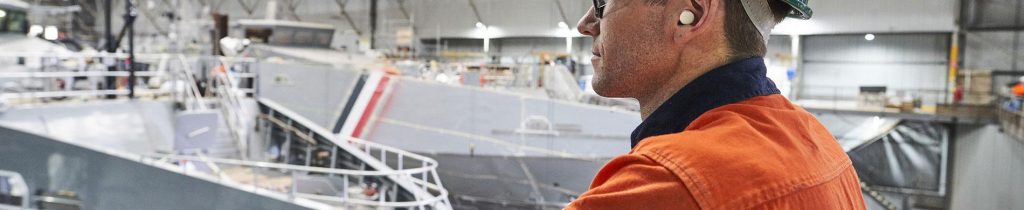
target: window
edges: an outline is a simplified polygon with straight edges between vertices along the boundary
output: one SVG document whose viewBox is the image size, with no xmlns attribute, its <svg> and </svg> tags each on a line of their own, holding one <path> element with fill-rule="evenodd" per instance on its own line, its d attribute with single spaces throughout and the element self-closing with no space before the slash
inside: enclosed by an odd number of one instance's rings
<svg viewBox="0 0 1024 210">
<path fill-rule="evenodd" d="M 6 32 L 6 24 L 2 24 L 6 21 L 10 18 L 7 18 L 7 14 L 9 11 L 4 9 L 0 9 L 0 27 L 1 25 L 3 29 L 0 29 L 0 32 Z"/>
<path fill-rule="evenodd" d="M 27 195 L 28 189 L 24 179 L 19 174 L 12 172 L 0 170 L 0 209 L 7 209 L 10 207 L 23 207 L 28 205 L 27 200 Z"/>
<path fill-rule="evenodd" d="M 26 13 L 23 11 L 17 11 L 4 9 L 0 9 L 0 33 L 19 33 L 23 34 L 27 33 L 27 24 Z"/>
</svg>

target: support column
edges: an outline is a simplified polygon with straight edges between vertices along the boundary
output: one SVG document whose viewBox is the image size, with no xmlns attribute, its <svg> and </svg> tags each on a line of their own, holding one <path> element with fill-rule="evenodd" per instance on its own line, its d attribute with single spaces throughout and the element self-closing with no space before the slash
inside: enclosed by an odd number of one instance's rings
<svg viewBox="0 0 1024 210">
<path fill-rule="evenodd" d="M 136 80 L 134 60 L 134 21 L 136 17 L 137 13 L 133 5 L 132 0 L 126 0 L 125 5 L 125 11 L 126 13 L 124 17 L 125 21 L 125 24 L 129 24 L 126 29 L 128 30 L 128 52 L 129 56 L 126 63 L 127 69 L 129 72 L 128 84 L 129 96 L 128 94 L 129 99 L 135 99 L 135 86 Z"/>
<path fill-rule="evenodd" d="M 370 18 L 370 34 L 369 32 L 370 40 L 370 47 L 371 49 L 375 49 L 377 47 L 376 42 L 377 20 L 378 14 L 378 0 L 370 0 L 370 12 L 369 10 Z"/>
<path fill-rule="evenodd" d="M 105 15 L 104 22 L 105 20 L 104 31 L 104 37 L 106 44 L 106 51 L 110 56 L 115 52 L 116 46 L 112 32 L 112 0 L 105 0 L 103 6 Z M 116 89 L 116 82 L 115 77 L 109 76 L 105 78 L 105 89 Z M 116 60 L 107 58 L 109 59 L 102 59 L 105 61 L 113 61 L 111 62 L 104 62 L 105 65 L 108 65 L 107 71 L 109 72 L 116 71 L 116 68 L 114 64 L 116 64 Z M 107 95 L 106 98 L 111 99 L 115 98 L 115 95 Z"/>
</svg>

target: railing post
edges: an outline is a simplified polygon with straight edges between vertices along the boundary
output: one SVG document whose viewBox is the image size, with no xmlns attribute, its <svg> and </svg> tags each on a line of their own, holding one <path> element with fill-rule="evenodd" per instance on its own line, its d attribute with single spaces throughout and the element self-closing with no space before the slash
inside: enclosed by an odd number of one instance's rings
<svg viewBox="0 0 1024 210">
<path fill-rule="evenodd" d="M 429 171 L 424 171 L 423 173 L 422 171 L 422 176 L 421 176 L 423 180 L 422 189 L 424 192 L 428 192 L 427 190 L 429 181 L 428 172 Z M 425 167 L 425 162 L 424 165 Z"/>
<path fill-rule="evenodd" d="M 387 160 L 386 162 L 387 156 L 387 150 L 384 148 L 380 148 L 380 154 L 381 158 L 380 159 L 383 164 L 387 165 Z"/>
<path fill-rule="evenodd" d="M 335 169 L 336 167 L 337 155 L 337 151 L 338 145 L 337 147 L 336 145 L 332 147 L 331 156 L 330 167 L 331 169 Z M 329 175 L 331 176 L 335 176 L 335 174 L 333 173 Z"/>
<path fill-rule="evenodd" d="M 290 161 L 290 155 L 291 139 L 292 133 L 286 129 L 282 129 L 286 132 L 284 132 L 285 136 L 285 143 L 282 147 L 281 155 L 284 155 L 284 163 L 289 165 Z M 290 129 L 292 126 L 292 120 L 289 118 L 287 122 L 287 126 L 288 125 Z"/>
<path fill-rule="evenodd" d="M 289 198 L 290 200 L 294 200 L 296 196 L 297 190 L 298 180 L 295 174 L 295 171 L 297 170 L 290 170 L 292 181 L 289 194 Z"/>
<path fill-rule="evenodd" d="M 346 202 L 348 200 L 349 196 L 349 178 L 348 174 L 343 174 L 343 198 Z"/>
<path fill-rule="evenodd" d="M 305 157 L 305 166 L 309 167 L 310 166 L 311 166 L 312 155 L 312 151 L 311 146 L 307 144 L 306 148 L 305 149 L 306 154 Z"/>
<path fill-rule="evenodd" d="M 404 169 L 403 165 L 404 159 L 404 153 L 398 153 L 397 160 L 398 161 L 397 170 L 402 170 Z"/>
</svg>

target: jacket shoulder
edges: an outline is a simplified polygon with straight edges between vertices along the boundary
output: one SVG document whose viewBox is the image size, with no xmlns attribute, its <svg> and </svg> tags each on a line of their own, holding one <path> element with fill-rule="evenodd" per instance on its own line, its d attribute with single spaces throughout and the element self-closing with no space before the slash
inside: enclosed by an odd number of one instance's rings
<svg viewBox="0 0 1024 210">
<path fill-rule="evenodd" d="M 853 165 L 833 137 L 808 113 L 784 101 L 780 102 L 779 98 L 757 97 L 740 103 L 728 105 L 711 110 L 694 121 L 687 129 L 680 133 L 651 137 L 642 141 L 632 152 L 646 156 L 664 165 L 682 180 L 703 209 L 734 209 L 745 208 L 793 193 L 807 187 L 827 182 L 834 179 Z"/>
</svg>

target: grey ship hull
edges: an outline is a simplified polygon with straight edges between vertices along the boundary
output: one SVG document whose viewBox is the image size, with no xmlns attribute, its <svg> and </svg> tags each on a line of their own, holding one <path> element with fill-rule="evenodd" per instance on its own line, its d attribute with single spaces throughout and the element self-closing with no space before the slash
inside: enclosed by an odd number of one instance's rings
<svg viewBox="0 0 1024 210">
<path fill-rule="evenodd" d="M 599 168 L 610 158 L 627 152 L 629 148 L 629 133 L 639 122 L 638 113 L 600 106 L 555 100 L 490 89 L 455 86 L 396 76 L 384 76 L 347 69 L 340 69 L 327 66 L 261 63 L 257 68 L 260 76 L 257 96 L 275 101 L 341 136 L 352 136 L 389 145 L 437 159 L 440 163 L 440 174 L 450 192 L 454 207 L 465 209 L 548 208 L 559 209 L 586 189 Z"/>
<path fill-rule="evenodd" d="M 25 178 L 31 193 L 41 192 L 72 191 L 81 199 L 79 204 L 86 209 L 253 209 L 310 209 L 285 200 L 269 199 L 265 196 L 226 186 L 133 161 L 120 157 L 110 155 L 47 138 L 0 127 L 0 153 L 0 169 L 17 172 Z"/>
</svg>

